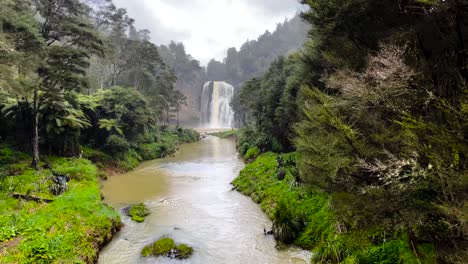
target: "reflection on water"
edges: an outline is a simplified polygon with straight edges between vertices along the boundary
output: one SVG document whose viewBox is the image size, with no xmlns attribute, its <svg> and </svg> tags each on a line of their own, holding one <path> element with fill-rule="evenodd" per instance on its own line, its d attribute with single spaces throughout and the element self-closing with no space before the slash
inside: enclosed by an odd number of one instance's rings
<svg viewBox="0 0 468 264">
<path fill-rule="evenodd" d="M 238 159 L 233 140 L 209 137 L 197 143 L 184 145 L 176 156 L 144 163 L 136 170 L 128 174 L 111 177 L 103 186 L 105 202 L 116 208 L 123 208 L 129 204 L 144 201 L 152 213 L 140 224 L 132 222 L 128 217 L 123 216 L 124 228 L 102 252 L 99 260 L 99 264 L 130 263 L 301 263 L 307 263 L 310 253 L 295 248 L 279 251 L 275 249 L 275 240 L 270 236 L 264 236 L 263 227 L 270 227 L 271 223 L 256 204 L 247 197 L 231 190 L 230 182 L 235 178 L 243 167 L 243 163 Z M 179 243 L 185 243 L 194 247 L 194 254 L 191 259 L 184 261 L 170 260 L 166 258 L 141 258 L 140 253 L 142 248 L 163 236 L 169 236 Z"/>
</svg>

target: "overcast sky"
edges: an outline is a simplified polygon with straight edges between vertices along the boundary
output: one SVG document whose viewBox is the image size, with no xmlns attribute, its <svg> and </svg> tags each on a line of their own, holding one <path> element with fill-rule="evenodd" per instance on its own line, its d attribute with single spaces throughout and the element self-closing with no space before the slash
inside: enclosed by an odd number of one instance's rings
<svg viewBox="0 0 468 264">
<path fill-rule="evenodd" d="M 152 33 L 152 41 L 157 44 L 167 44 L 172 40 L 184 43 L 188 53 L 205 65 L 212 57 L 221 60 L 225 57 L 226 49 L 233 46 L 238 48 L 247 40 L 255 39 L 266 30 L 273 31 L 277 23 L 294 16 L 301 7 L 298 0 L 113 0 L 117 7 L 126 8 L 130 16 L 136 20 L 137 29 L 149 29 Z"/>
</svg>

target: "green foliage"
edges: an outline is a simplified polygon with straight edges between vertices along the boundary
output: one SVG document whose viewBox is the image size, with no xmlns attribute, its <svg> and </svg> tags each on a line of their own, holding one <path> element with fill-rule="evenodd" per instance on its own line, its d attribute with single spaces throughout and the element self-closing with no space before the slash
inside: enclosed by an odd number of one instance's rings
<svg viewBox="0 0 468 264">
<path fill-rule="evenodd" d="M 145 257 L 152 256 L 165 256 L 173 258 L 176 258 L 181 260 L 190 258 L 193 253 L 193 248 L 188 246 L 185 244 L 175 244 L 174 240 L 170 238 L 165 237 L 158 240 L 151 245 L 143 248 L 141 255 Z"/>
<path fill-rule="evenodd" d="M 0 187 L 0 197 L 2 197 L 0 204 L 0 222 L 7 224 L 2 226 L 1 233 L 2 241 L 14 238 L 18 239 L 18 243 L 13 243 L 5 248 L 5 254 L 0 256 L 0 263 L 60 263 L 91 262 L 96 261 L 99 247 L 111 238 L 113 234 L 121 225 L 119 214 L 101 201 L 99 186 L 97 180 L 97 169 L 90 161 L 71 158 L 49 157 L 48 161 L 57 173 L 69 175 L 71 179 L 68 191 L 57 197 L 52 197 L 48 190 L 53 183 L 50 179 L 51 172 L 47 169 L 37 171 L 27 168 L 20 175 L 8 176 L 0 181 L 2 186 L 7 183 L 10 191 L 42 198 L 55 199 L 52 203 L 48 204 L 22 201 L 7 197 L 5 191 Z M 22 161 L 28 168 L 29 161 Z"/>
<path fill-rule="evenodd" d="M 154 243 L 153 246 L 153 254 L 156 256 L 167 255 L 171 250 L 171 249 L 175 248 L 175 241 L 169 238 L 162 238 Z"/>
<path fill-rule="evenodd" d="M 282 56 L 292 51 L 300 49 L 301 45 L 305 42 L 309 26 L 303 22 L 299 16 L 295 17 L 278 24 L 275 32 L 266 32 L 260 36 L 257 40 L 252 40 L 245 43 L 241 46 L 240 51 L 235 48 L 228 48 L 227 55 L 223 62 L 219 62 L 215 60 L 211 60 L 207 66 L 207 79 L 212 81 L 223 80 L 233 84 L 240 84 L 254 77 L 260 76 L 267 71 L 269 66 L 278 56 Z"/>
<path fill-rule="evenodd" d="M 240 130 L 228 130 L 230 131 L 226 131 L 214 133 L 209 134 L 211 135 L 222 138 L 232 138 L 237 139 L 239 136 Z"/>
<path fill-rule="evenodd" d="M 119 120 L 115 119 L 102 119 L 100 120 L 99 121 L 99 128 L 101 129 L 105 129 L 105 130 L 110 132 L 112 131 L 122 136 L 123 135 L 123 131 L 120 126 L 119 124 Z"/>
<path fill-rule="evenodd" d="M 288 202 L 283 199 L 278 202 L 273 217 L 273 231 L 275 238 L 285 243 L 290 243 L 294 241 L 297 237 L 300 230 L 299 217 L 295 213 L 289 206 Z"/>
<path fill-rule="evenodd" d="M 283 180 L 278 180 L 276 175 L 278 155 L 273 153 L 266 153 L 261 155 L 255 160 L 247 165 L 241 172 L 239 177 L 234 180 L 232 184 L 237 187 L 237 190 L 252 197 L 252 199 L 260 204 L 262 208 L 275 223 L 274 230 L 276 225 L 279 238 L 286 242 L 294 242 L 305 248 L 312 248 L 318 241 L 325 239 L 334 227 L 332 215 L 328 207 L 328 198 L 320 194 L 310 194 L 307 189 L 295 185 L 295 178 L 290 172 L 292 167 L 288 166 L 285 167 L 286 175 Z"/>
<path fill-rule="evenodd" d="M 131 205 L 129 209 L 128 214 L 132 219 L 133 221 L 140 222 L 138 223 L 144 222 L 144 218 L 150 214 L 149 210 L 146 207 L 143 203 L 139 203 L 141 204 Z"/>
<path fill-rule="evenodd" d="M 249 148 L 244 156 L 244 159 L 247 160 L 252 160 L 256 158 L 260 153 L 260 149 L 259 149 L 256 147 L 252 147 L 250 148 Z"/>
<path fill-rule="evenodd" d="M 24 247 L 24 251 L 26 252 L 25 257 L 26 255 L 27 259 L 26 263 L 38 263 L 42 264 L 53 263 L 57 256 L 52 253 L 50 249 L 50 247 L 48 241 L 42 241 L 38 240 L 34 242 L 36 243 L 31 243 Z"/>
<path fill-rule="evenodd" d="M 429 244 L 418 245 L 418 258 L 414 253 L 407 237 L 399 235 L 387 235 L 383 229 L 360 229 L 352 231 L 338 221 L 341 217 L 337 216 L 330 206 L 332 201 L 328 195 L 312 191 L 307 187 L 294 185 L 295 177 L 289 172 L 294 171 L 291 167 L 297 154 L 293 153 L 282 155 L 281 159 L 287 173 L 284 180 L 278 180 L 275 174 L 278 164 L 279 155 L 272 153 L 266 153 L 259 156 L 256 160 L 249 164 L 241 171 L 240 176 L 233 181 L 233 185 L 241 192 L 252 197 L 254 201 L 258 202 L 273 221 L 273 230 L 277 239 L 286 242 L 293 243 L 314 252 L 313 257 L 313 263 L 380 263 L 388 259 L 390 263 L 417 263 L 416 257 L 424 263 L 435 263 L 434 247 Z"/>
<path fill-rule="evenodd" d="M 19 234 L 18 230 L 13 226 L 4 226 L 0 228 L 0 242 L 8 241 L 9 240 L 15 237 Z"/>
<path fill-rule="evenodd" d="M 125 138 L 116 135 L 112 135 L 107 138 L 105 146 L 106 150 L 110 153 L 115 157 L 122 153 L 129 151 L 130 147 L 130 145 Z"/>
<path fill-rule="evenodd" d="M 152 255 L 153 253 L 153 247 L 151 246 L 145 246 L 142 251 L 141 254 L 143 257 L 147 257 Z"/>
<path fill-rule="evenodd" d="M 0 150 L 0 165 L 7 164 L 12 164 L 18 162 L 18 161 L 28 159 L 29 157 L 28 155 L 22 152 L 15 151 L 12 149 L 8 147 L 2 147 Z"/>
<path fill-rule="evenodd" d="M 177 245 L 176 249 L 178 252 L 178 258 L 181 259 L 186 259 L 190 258 L 193 253 L 193 248 L 188 246 L 185 244 L 179 244 L 181 245 Z"/>
</svg>

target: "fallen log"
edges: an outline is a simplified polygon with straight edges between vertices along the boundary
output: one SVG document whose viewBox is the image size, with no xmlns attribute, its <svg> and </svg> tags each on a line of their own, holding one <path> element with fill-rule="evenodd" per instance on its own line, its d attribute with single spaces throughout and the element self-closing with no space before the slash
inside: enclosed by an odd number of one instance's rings
<svg viewBox="0 0 468 264">
<path fill-rule="evenodd" d="M 55 200 L 41 198 L 28 195 L 21 194 L 15 193 L 14 193 L 10 195 L 10 196 L 16 199 L 21 199 L 27 201 L 32 201 L 46 203 L 50 203 L 54 201 Z"/>
</svg>

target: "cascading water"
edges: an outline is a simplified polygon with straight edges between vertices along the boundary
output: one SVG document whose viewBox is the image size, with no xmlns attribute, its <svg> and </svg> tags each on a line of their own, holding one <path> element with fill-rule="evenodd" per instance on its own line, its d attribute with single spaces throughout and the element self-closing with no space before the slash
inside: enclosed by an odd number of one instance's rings
<svg viewBox="0 0 468 264">
<path fill-rule="evenodd" d="M 201 107 L 202 121 L 202 125 L 211 128 L 232 128 L 233 124 L 234 117 L 234 113 L 230 105 L 234 95 L 234 87 L 224 82 L 208 82 L 204 85 L 203 89 Z"/>
</svg>

